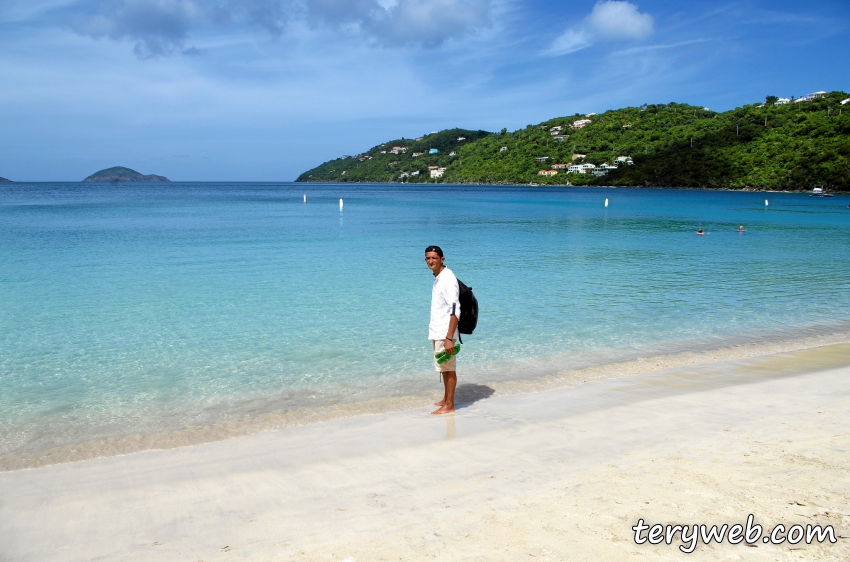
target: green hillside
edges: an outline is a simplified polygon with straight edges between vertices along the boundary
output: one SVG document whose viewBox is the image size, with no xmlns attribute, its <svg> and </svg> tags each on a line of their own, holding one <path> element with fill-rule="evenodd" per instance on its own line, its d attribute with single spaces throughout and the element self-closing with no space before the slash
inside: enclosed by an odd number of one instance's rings
<svg viewBox="0 0 850 562">
<path fill-rule="evenodd" d="M 392 141 L 360 155 L 334 160 L 302 174 L 297 181 L 344 181 L 476 183 L 520 183 L 714 188 L 808 190 L 818 183 L 836 191 L 850 191 L 850 103 L 842 105 L 848 93 L 833 92 L 814 99 L 786 104 L 770 95 L 764 104 L 747 105 L 720 114 L 703 107 L 674 103 L 625 108 L 597 114 L 560 117 L 510 133 L 504 130 L 495 134 L 454 130 L 429 135 L 420 141 Z M 590 164 L 597 166 L 584 174 L 568 172 L 567 165 Z M 439 154 L 413 157 L 413 152 L 421 152 L 441 141 Z M 406 143 L 407 153 L 383 154 L 387 147 Z M 431 178 L 428 166 L 446 167 L 441 177 Z M 452 144 L 446 141 L 464 135 L 468 140 Z M 572 128 L 577 121 L 590 119 L 582 128 Z M 539 175 L 541 170 L 557 171 L 557 175 Z M 604 172 L 599 169 L 605 163 L 611 168 Z"/>
<path fill-rule="evenodd" d="M 89 176 L 82 181 L 87 182 L 170 182 L 167 177 L 155 175 L 144 175 L 134 170 L 125 167 L 117 166 L 111 168 L 105 169 Z"/>
<path fill-rule="evenodd" d="M 325 163 L 300 175 L 296 181 L 386 182 L 401 181 L 422 181 L 429 177 L 428 166 L 447 166 L 457 161 L 455 156 L 451 154 L 491 134 L 484 131 L 472 131 L 461 129 L 451 129 L 427 135 L 418 139 L 402 139 L 390 141 L 374 147 L 363 153 L 355 156 L 345 156 Z M 402 149 L 394 151 L 394 146 Z M 432 154 L 432 150 L 438 151 Z"/>
</svg>

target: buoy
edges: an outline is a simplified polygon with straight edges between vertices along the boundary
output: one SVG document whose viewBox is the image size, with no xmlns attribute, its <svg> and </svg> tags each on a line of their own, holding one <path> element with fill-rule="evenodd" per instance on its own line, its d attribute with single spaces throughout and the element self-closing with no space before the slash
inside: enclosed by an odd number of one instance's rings
<svg viewBox="0 0 850 562">
<path fill-rule="evenodd" d="M 343 200 L 342 197 L 339 201 L 339 208 L 341 212 L 343 209 Z"/>
<path fill-rule="evenodd" d="M 766 198 L 765 202 L 765 206 L 769 206 L 769 202 Z"/>
<path fill-rule="evenodd" d="M 607 197 L 605 200 L 605 202 L 604 206 L 607 208 L 609 204 L 609 201 Z"/>
<path fill-rule="evenodd" d="M 306 203 L 306 194 L 304 194 L 303 197 L 303 202 Z"/>
</svg>

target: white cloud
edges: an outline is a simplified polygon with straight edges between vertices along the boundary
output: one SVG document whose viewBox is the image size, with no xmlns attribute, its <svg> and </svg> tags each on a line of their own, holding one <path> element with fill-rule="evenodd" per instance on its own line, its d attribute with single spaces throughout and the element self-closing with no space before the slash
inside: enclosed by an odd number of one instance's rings
<svg viewBox="0 0 850 562">
<path fill-rule="evenodd" d="M 701 38 L 668 44 L 649 45 L 619 50 L 611 54 L 619 56 L 636 54 L 659 50 L 663 50 L 696 44 L 708 42 L 710 39 Z"/>
<path fill-rule="evenodd" d="M 397 0 L 366 25 L 378 41 L 387 46 L 418 45 L 429 47 L 437 46 L 450 39 L 461 37 L 476 28 L 485 26 L 488 21 L 490 2 L 486 0 Z"/>
<path fill-rule="evenodd" d="M 61 24 L 79 34 L 97 39 L 104 38 L 135 43 L 134 52 L 141 58 L 154 58 L 175 53 L 198 54 L 204 50 L 186 46 L 190 38 L 212 29 L 248 29 L 259 30 L 276 39 L 284 34 L 292 21 L 305 21 L 315 29 L 322 27 L 344 30 L 370 42 L 387 47 L 437 47 L 452 39 L 459 39 L 489 24 L 492 0 L 67 0 L 57 6 L 47 7 L 48 19 Z"/>
<path fill-rule="evenodd" d="M 589 28 L 597 34 L 601 39 L 615 39 L 638 40 L 646 38 L 653 33 L 654 23 L 651 15 L 639 13 L 637 6 L 627 1 L 611 0 L 597 3 L 590 14 L 585 20 Z"/>
<path fill-rule="evenodd" d="M 79 34 L 97 39 L 106 38 L 116 41 L 129 41 L 135 43 L 134 52 L 141 58 L 154 58 L 178 52 L 189 55 L 199 55 L 204 50 L 194 47 L 184 47 L 191 31 L 212 24 L 222 27 L 249 27 L 263 29 L 274 37 L 282 34 L 285 21 L 285 4 L 277 0 L 77 0 L 48 11 L 52 18 Z"/>
<path fill-rule="evenodd" d="M 604 0 L 597 3 L 592 10 L 581 22 L 566 29 L 562 35 L 558 37 L 544 53 L 548 55 L 564 55 L 584 49 L 599 41 L 640 40 L 647 38 L 654 32 L 654 21 L 652 15 L 640 13 L 637 6 L 627 1 L 613 0 Z"/>
<path fill-rule="evenodd" d="M 581 27 L 567 29 L 562 35 L 558 37 L 547 52 L 551 54 L 563 55 L 578 51 L 591 46 L 593 42 L 593 34 L 585 28 Z"/>
<path fill-rule="evenodd" d="M 339 25 L 356 24 L 366 36 L 387 47 L 411 46 L 436 47 L 448 40 L 459 38 L 476 29 L 487 25 L 492 0 L 303 0 L 308 19 L 313 24 Z"/>
</svg>

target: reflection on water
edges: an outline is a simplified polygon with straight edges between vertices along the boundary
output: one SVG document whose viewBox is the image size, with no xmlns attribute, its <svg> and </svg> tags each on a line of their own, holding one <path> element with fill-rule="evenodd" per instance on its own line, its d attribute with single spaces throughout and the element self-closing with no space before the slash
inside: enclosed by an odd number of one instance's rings
<svg viewBox="0 0 850 562">
<path fill-rule="evenodd" d="M 454 439 L 457 435 L 455 419 L 454 415 L 447 415 L 449 416 L 444 416 L 446 421 L 446 439 Z"/>
</svg>

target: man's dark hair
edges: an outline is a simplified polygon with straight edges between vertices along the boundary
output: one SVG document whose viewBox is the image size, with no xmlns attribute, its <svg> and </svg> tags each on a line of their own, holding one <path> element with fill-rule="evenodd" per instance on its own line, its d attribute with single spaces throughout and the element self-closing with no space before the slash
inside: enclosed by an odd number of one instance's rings
<svg viewBox="0 0 850 562">
<path fill-rule="evenodd" d="M 430 246 L 428 246 L 425 250 L 426 254 L 430 252 L 436 252 L 441 258 L 444 257 L 442 249 L 438 246 L 434 245 Z"/>
</svg>

